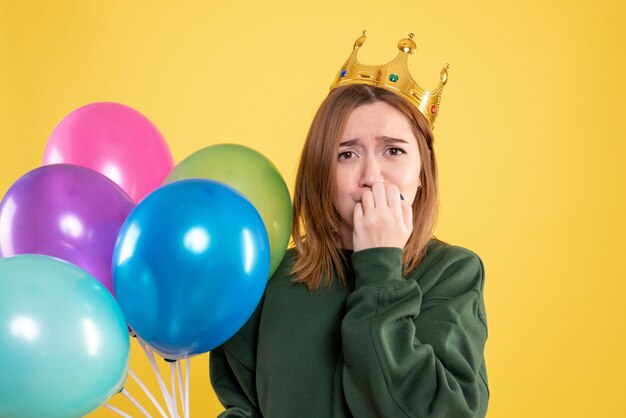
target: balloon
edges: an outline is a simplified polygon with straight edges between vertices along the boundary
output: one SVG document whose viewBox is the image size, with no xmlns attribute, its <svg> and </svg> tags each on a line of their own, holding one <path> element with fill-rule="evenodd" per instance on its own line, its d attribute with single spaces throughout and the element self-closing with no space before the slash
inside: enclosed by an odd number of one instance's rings
<svg viewBox="0 0 626 418">
<path fill-rule="evenodd" d="M 42 254 L 58 257 L 76 264 L 97 278 L 112 293 L 111 260 L 117 235 L 126 217 L 134 205 L 121 188 L 104 176 L 88 168 L 65 164 L 57 164 L 37 168 L 24 175 L 13 184 L 0 203 L 0 257 L 29 253 Z"/>
<path fill-rule="evenodd" d="M 80 417 L 99 407 L 120 390 L 125 382 L 129 358 L 130 343 L 125 320 L 114 298 L 95 278 L 76 266 L 58 259 L 41 255 L 19 255 L 0 259 L 0 371 L 0 416 L 16 418 L 49 417 Z"/>
<path fill-rule="evenodd" d="M 208 351 L 221 344 L 237 332 L 250 317 L 260 300 L 265 287 L 269 264 L 269 244 L 263 222 L 254 207 L 235 190 L 219 182 L 200 179 L 178 181 L 156 190 L 139 203 L 130 214 L 122 227 L 113 255 L 113 280 L 118 301 L 132 330 L 165 358 L 178 359 Z"/>
<path fill-rule="evenodd" d="M 103 174 L 111 179 L 125 190 L 135 203 L 160 185 L 173 166 L 173 158 L 163 137 L 154 124 L 139 112 L 121 104 L 104 102 L 87 105 L 71 112 L 56 126 L 49 139 L 45 150 L 43 164 L 68 163 L 88 167 Z"/>
<path fill-rule="evenodd" d="M 256 151 L 240 145 L 232 144 L 219 144 L 202 149 L 192 154 L 179 163 L 166 178 L 165 183 L 185 178 L 197 177 L 217 180 L 227 184 L 242 193 L 255 207 L 263 219 L 267 232 L 270 244 L 270 276 L 276 271 L 285 253 L 289 240 L 292 220 L 291 201 L 288 189 L 282 177 L 271 161 Z"/>
</svg>

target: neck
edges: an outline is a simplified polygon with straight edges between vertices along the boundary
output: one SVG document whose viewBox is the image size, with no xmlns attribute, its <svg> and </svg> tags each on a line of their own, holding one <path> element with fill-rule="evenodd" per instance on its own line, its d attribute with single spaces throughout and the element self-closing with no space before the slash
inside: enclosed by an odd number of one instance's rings
<svg viewBox="0 0 626 418">
<path fill-rule="evenodd" d="M 351 227 L 342 223 L 340 232 L 341 240 L 341 245 L 343 249 L 347 249 L 352 250 L 353 248 L 353 231 Z"/>
</svg>

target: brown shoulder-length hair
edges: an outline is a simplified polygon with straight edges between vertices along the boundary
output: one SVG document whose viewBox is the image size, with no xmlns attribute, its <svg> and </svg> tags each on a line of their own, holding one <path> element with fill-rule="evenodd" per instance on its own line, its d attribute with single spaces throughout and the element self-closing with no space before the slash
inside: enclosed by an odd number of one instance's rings
<svg viewBox="0 0 626 418">
<path fill-rule="evenodd" d="M 387 90 L 367 85 L 351 85 L 332 90 L 323 102 L 313 120 L 304 145 L 297 174 L 294 194 L 292 236 L 297 254 L 297 258 L 292 268 L 295 282 L 305 284 L 309 290 L 317 290 L 322 283 L 330 287 L 334 268 L 341 282 L 345 284 L 342 262 L 343 255 L 340 249 L 341 243 L 339 234 L 341 219 L 334 207 L 334 198 L 336 186 L 336 167 L 338 143 L 343 132 L 348 118 L 354 109 L 362 105 L 383 101 L 397 109 L 407 117 L 417 141 L 422 166 L 419 174 L 421 184 L 413 203 L 413 230 L 403 250 L 403 275 L 407 274 L 418 266 L 424 256 L 436 222 L 438 207 L 438 176 L 431 129 L 427 121 L 417 109 L 399 96 Z"/>
</svg>

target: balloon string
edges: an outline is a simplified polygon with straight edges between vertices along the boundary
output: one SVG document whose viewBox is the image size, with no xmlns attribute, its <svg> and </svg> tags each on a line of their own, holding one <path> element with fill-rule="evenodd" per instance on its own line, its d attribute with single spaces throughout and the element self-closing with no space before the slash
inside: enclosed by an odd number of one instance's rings
<svg viewBox="0 0 626 418">
<path fill-rule="evenodd" d="M 177 401 L 176 388 L 175 364 L 178 361 L 174 362 L 169 362 L 170 366 L 171 388 L 171 392 L 170 394 L 172 399 L 173 405 L 173 409 L 175 413 L 175 414 L 173 418 L 179 418 L 178 413 Z"/>
<path fill-rule="evenodd" d="M 162 417 L 163 418 L 168 418 L 166 414 L 160 405 L 152 394 L 143 383 L 139 378 L 133 371 L 129 369 L 129 373 L 137 383 L 144 391 L 158 410 Z"/>
<path fill-rule="evenodd" d="M 189 399 L 189 386 L 190 368 L 190 364 L 191 358 L 187 356 L 186 366 L 185 387 L 184 394 L 185 392 L 185 418 L 190 418 Z"/>
<path fill-rule="evenodd" d="M 164 381 L 158 369 L 155 358 L 154 354 L 150 351 L 142 340 L 138 339 L 138 340 L 148 359 L 157 378 L 158 382 L 160 388 L 168 410 L 171 418 L 175 416 L 172 406 L 172 401 Z"/>
<path fill-rule="evenodd" d="M 186 411 L 184 399 L 185 399 L 184 394 L 184 390 L 181 375 L 182 375 L 181 364 L 182 360 L 176 362 L 176 374 L 178 382 L 179 393 L 181 402 L 181 406 L 183 410 L 183 415 L 185 418 L 187 414 Z"/>
<path fill-rule="evenodd" d="M 132 416 L 125 413 L 119 409 L 109 404 L 105 404 L 104 407 L 105 407 L 116 413 L 121 416 L 125 417 L 126 418 L 133 418 Z"/>
<path fill-rule="evenodd" d="M 168 391 L 158 369 L 154 355 L 146 346 L 144 342 L 137 336 L 137 339 L 148 359 L 156 376 L 165 401 L 167 407 L 171 417 L 176 417 L 172 408 L 172 401 Z"/>
<path fill-rule="evenodd" d="M 143 408 L 129 392 L 124 388 L 121 393 L 133 403 L 144 415 L 145 416 L 149 418 L 152 418 L 150 414 Z"/>
</svg>

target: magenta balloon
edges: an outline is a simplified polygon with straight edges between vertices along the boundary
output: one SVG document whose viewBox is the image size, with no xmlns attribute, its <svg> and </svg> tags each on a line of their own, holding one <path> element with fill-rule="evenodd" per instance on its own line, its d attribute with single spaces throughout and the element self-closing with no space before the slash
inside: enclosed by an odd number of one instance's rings
<svg viewBox="0 0 626 418">
<path fill-rule="evenodd" d="M 77 265 L 92 274 L 113 294 L 111 266 L 113 249 L 121 226 L 134 205 L 132 201 L 121 188 L 104 176 L 90 169 L 75 165 L 57 164 L 38 168 L 27 173 L 13 184 L 0 203 L 0 258 L 20 254 L 40 254 L 58 257 Z"/>
<path fill-rule="evenodd" d="M 43 164 L 67 163 L 85 166 L 105 175 L 115 182 L 136 202 L 160 185 L 173 167 L 173 158 L 165 140 L 154 124 L 139 112 L 125 105 L 107 102 L 88 104 L 70 113 L 56 126 L 49 139 L 44 153 Z"/>
</svg>

